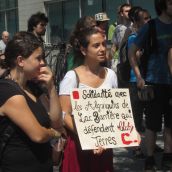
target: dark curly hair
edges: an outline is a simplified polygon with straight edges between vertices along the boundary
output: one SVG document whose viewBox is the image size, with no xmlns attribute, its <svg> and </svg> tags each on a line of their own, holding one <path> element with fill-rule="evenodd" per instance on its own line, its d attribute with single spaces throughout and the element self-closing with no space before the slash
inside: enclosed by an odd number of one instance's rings
<svg viewBox="0 0 172 172">
<path fill-rule="evenodd" d="M 74 59 L 74 63 L 78 62 L 79 60 L 80 64 L 82 64 L 84 60 L 84 56 L 81 51 L 80 48 L 82 47 L 87 48 L 89 44 L 89 37 L 94 34 L 101 33 L 103 36 L 104 34 L 103 29 L 102 31 L 99 27 L 95 26 L 96 27 L 84 28 L 82 30 L 78 31 L 76 36 L 74 37 L 73 41 L 73 45 Z"/>
<path fill-rule="evenodd" d="M 33 52 L 35 50 L 39 47 L 41 47 L 41 44 L 36 37 L 31 33 L 23 31 L 19 31 L 21 32 L 16 33 L 12 39 L 12 40 L 9 41 L 6 47 L 4 55 L 5 55 L 4 63 L 2 63 L 2 67 L 7 69 L 10 68 L 10 69 L 15 67 L 16 65 L 16 60 L 18 56 L 22 56 L 24 58 L 28 58 Z"/>
<path fill-rule="evenodd" d="M 90 16 L 85 16 L 83 17 L 82 17 L 78 20 L 72 33 L 71 34 L 69 41 L 69 42 L 71 45 L 73 49 L 72 48 L 74 55 L 74 66 L 77 66 L 83 63 L 83 58 L 81 58 L 79 57 L 83 55 L 79 52 L 80 45 L 80 41 L 78 40 L 80 40 L 79 36 L 80 38 L 80 33 L 83 33 L 83 31 L 96 26 L 96 22 L 94 17 Z"/>
<path fill-rule="evenodd" d="M 35 27 L 41 22 L 43 22 L 48 23 L 48 19 L 45 15 L 44 13 L 38 12 L 35 14 L 34 14 L 29 18 L 28 23 L 28 32 L 32 32 L 34 30 L 34 26 Z"/>
</svg>

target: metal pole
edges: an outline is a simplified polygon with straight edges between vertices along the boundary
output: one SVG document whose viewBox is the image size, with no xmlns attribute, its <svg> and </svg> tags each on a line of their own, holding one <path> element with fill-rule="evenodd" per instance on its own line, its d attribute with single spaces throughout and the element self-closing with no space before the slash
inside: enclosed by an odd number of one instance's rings
<svg viewBox="0 0 172 172">
<path fill-rule="evenodd" d="M 81 0 L 79 0 L 79 16 L 81 19 L 82 16 L 82 12 L 81 7 L 82 3 L 81 5 Z"/>
</svg>

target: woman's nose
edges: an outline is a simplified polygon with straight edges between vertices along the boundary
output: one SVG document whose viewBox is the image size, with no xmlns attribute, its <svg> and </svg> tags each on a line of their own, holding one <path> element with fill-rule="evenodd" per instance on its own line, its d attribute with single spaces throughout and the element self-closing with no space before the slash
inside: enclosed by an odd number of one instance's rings
<svg viewBox="0 0 172 172">
<path fill-rule="evenodd" d="M 41 59 L 40 62 L 40 66 L 42 67 L 46 66 L 46 63 L 44 59 Z"/>
</svg>

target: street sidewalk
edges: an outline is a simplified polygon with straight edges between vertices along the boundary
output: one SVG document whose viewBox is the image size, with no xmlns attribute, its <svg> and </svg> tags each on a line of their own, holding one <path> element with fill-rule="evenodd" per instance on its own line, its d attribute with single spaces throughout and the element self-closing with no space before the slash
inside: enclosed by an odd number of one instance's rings
<svg viewBox="0 0 172 172">
<path fill-rule="evenodd" d="M 128 148 L 117 148 L 113 149 L 114 156 L 113 160 L 114 166 L 114 172 L 144 172 L 144 159 L 139 159 L 133 158 L 132 153 L 132 147 Z M 157 166 L 159 170 L 156 171 L 159 172 L 168 172 L 166 171 L 160 170 L 161 168 L 161 163 L 162 153 L 156 153 L 155 156 Z M 163 148 L 163 136 L 161 131 L 157 136 L 157 145 Z M 146 154 L 145 145 L 145 139 L 143 135 L 142 140 L 143 140 L 141 146 L 144 151 L 144 154 Z M 54 168 L 54 172 L 58 172 L 58 169 L 56 168 Z"/>
<path fill-rule="evenodd" d="M 144 170 L 144 159 L 137 159 L 132 156 L 132 147 L 128 148 L 115 148 L 113 152 L 114 152 L 114 160 L 113 158 L 114 166 L 114 172 L 143 172 Z M 157 172 L 163 172 L 165 171 L 161 170 L 161 163 L 162 153 L 156 153 L 155 155 L 156 163 L 158 168 Z M 163 137 L 162 132 L 160 133 L 158 133 L 157 144 L 159 146 L 162 148 L 163 148 Z M 144 154 L 146 154 L 145 145 L 145 140 L 144 136 L 142 137 L 143 141 L 141 145 L 142 149 L 144 150 Z"/>
</svg>

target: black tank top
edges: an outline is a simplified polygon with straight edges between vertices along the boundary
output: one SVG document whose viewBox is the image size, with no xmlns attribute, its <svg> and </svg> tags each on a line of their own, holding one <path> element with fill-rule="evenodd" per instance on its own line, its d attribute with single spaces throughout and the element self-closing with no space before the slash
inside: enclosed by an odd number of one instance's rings
<svg viewBox="0 0 172 172">
<path fill-rule="evenodd" d="M 14 132 L 7 145 L 3 154 L 1 161 L 1 167 L 3 172 L 51 172 L 53 171 L 52 158 L 52 152 L 51 147 L 49 142 L 45 143 L 36 143 L 30 140 L 28 136 L 17 126 L 13 123 L 11 123 L 12 128 L 13 126 Z M 40 124 L 45 127 L 48 128 L 50 127 L 50 120 L 47 112 L 39 99 L 35 102 L 20 88 L 18 84 L 11 80 L 5 79 L 0 79 L 0 106 L 1 106 L 10 98 L 15 95 L 23 95 L 25 98 L 31 110 Z M 6 118 L 6 120 L 12 122 L 6 117 L 0 117 L 0 128 L 4 126 L 1 126 L 1 122 L 2 118 Z M 22 108 L 21 106 L 21 110 L 22 112 Z M 24 113 L 23 116 L 25 115 Z"/>
</svg>

